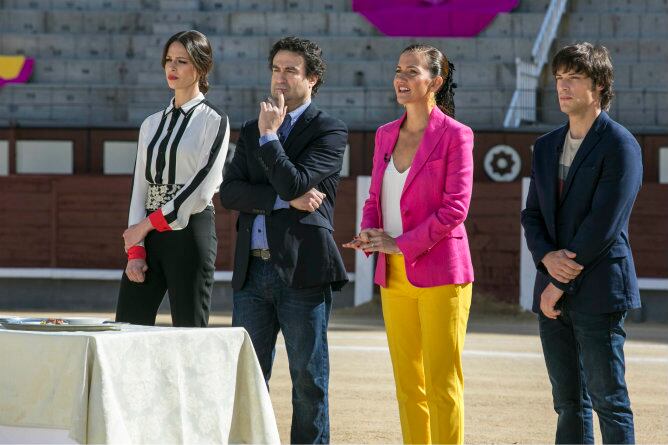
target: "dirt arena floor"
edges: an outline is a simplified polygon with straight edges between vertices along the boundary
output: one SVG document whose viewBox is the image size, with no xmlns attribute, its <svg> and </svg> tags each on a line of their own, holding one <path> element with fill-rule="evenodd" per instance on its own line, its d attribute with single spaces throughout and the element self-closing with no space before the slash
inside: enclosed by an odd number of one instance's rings
<svg viewBox="0 0 668 445">
<path fill-rule="evenodd" d="M 537 323 L 533 316 L 486 315 L 472 318 L 469 325 L 464 355 L 465 391 L 465 442 L 473 444 L 520 444 L 553 443 L 556 415 L 552 408 L 550 388 L 537 333 Z M 401 434 L 389 353 L 381 319 L 377 317 L 359 317 L 334 313 L 329 334 L 331 365 L 330 402 L 331 439 L 333 443 L 401 443 Z M 668 326 L 635 324 L 629 323 L 627 327 L 627 379 L 636 421 L 636 439 L 638 443 L 668 444 Z M 271 385 L 271 395 L 282 441 L 288 442 L 291 413 L 290 398 L 290 384 L 285 348 L 278 347 Z M 597 444 L 602 442 L 597 430 Z"/>
<path fill-rule="evenodd" d="M 506 311 L 477 311 L 474 306 L 469 324 L 464 357 L 466 418 L 465 441 L 472 444 L 524 444 L 553 443 L 556 417 L 551 405 L 550 389 L 537 332 L 537 322 L 533 316 Z M 402 443 L 390 359 L 379 309 L 373 304 L 365 308 L 334 311 L 329 332 L 331 368 L 330 392 L 331 443 Z M 629 323 L 627 327 L 627 378 L 635 416 L 637 442 L 645 444 L 668 444 L 668 325 Z M 291 387 L 283 342 L 280 336 L 271 383 L 271 395 L 282 441 L 288 443 L 291 417 Z M 214 314 L 211 319 L 211 326 L 230 326 L 230 314 Z M 170 325 L 168 315 L 159 315 L 159 324 Z M 597 430 L 596 443 L 602 443 Z"/>
</svg>

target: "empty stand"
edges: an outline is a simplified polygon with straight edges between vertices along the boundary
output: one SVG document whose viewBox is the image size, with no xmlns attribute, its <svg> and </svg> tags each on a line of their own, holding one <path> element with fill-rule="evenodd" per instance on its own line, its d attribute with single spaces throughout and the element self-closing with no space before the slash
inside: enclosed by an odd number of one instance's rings
<svg viewBox="0 0 668 445">
<path fill-rule="evenodd" d="M 0 90 L 0 125 L 137 127 L 145 116 L 163 107 L 170 96 L 159 62 L 163 42 L 175 31 L 193 28 L 206 33 L 215 48 L 215 65 L 209 98 L 229 112 L 233 127 L 256 115 L 257 101 L 266 96 L 269 77 L 266 57 L 274 40 L 292 33 L 316 40 L 322 48 L 329 66 L 326 81 L 317 99 L 323 108 L 345 119 L 352 129 L 370 130 L 400 114 L 391 85 L 395 63 L 401 49 L 419 40 L 441 47 L 455 63 L 457 118 L 477 128 L 500 128 L 514 89 L 516 57 L 528 58 L 549 0 L 526 0 L 514 12 L 500 15 L 476 38 L 387 38 L 351 9 L 351 0 L 112 0 L 0 0 L 0 54 L 22 54 L 36 58 L 31 84 L 7 86 Z M 668 30 L 667 0 L 577 0 L 570 2 L 554 47 L 581 40 L 604 43 L 611 51 L 616 70 L 618 98 L 611 113 L 627 125 L 657 126 L 666 125 L 664 109 L 668 92 L 668 45 L 664 44 Z M 546 72 L 542 81 L 538 118 L 543 125 L 563 121 L 556 105 L 552 77 Z"/>
</svg>

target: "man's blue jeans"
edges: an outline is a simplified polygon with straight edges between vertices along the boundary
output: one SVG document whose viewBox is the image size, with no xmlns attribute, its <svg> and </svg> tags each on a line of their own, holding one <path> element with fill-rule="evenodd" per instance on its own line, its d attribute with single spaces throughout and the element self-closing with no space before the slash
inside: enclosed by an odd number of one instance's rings
<svg viewBox="0 0 668 445">
<path fill-rule="evenodd" d="M 270 379 L 278 330 L 284 335 L 293 389 L 292 394 L 293 411 L 291 433 L 291 443 L 329 443 L 328 389 L 329 369 L 327 330 L 331 306 L 331 289 L 329 285 L 299 289 L 288 288 L 280 278 L 271 262 L 251 256 L 246 282 L 241 290 L 233 293 L 233 325 L 245 328 L 249 333 L 267 383 Z"/>
<path fill-rule="evenodd" d="M 626 335 L 623 327 L 626 311 L 604 314 L 587 314 L 570 310 L 565 304 L 560 315 L 555 321 L 539 314 L 540 335 L 548 373 L 552 386 L 554 408 L 558 415 L 555 443 L 594 444 L 592 409 L 598 414 L 603 443 L 630 444 L 635 442 L 633 417 L 625 379 L 625 363 L 623 347 Z"/>
</svg>

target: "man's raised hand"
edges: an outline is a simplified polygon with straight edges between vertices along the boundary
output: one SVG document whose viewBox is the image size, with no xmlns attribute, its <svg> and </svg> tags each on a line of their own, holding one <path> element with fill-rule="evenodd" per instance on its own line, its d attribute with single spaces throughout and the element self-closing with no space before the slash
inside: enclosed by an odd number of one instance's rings
<svg viewBox="0 0 668 445">
<path fill-rule="evenodd" d="M 260 112 L 258 120 L 258 127 L 261 135 L 273 133 L 276 134 L 287 113 L 287 106 L 285 106 L 284 94 L 280 93 L 276 101 L 270 97 L 267 100 L 260 103 Z"/>
</svg>

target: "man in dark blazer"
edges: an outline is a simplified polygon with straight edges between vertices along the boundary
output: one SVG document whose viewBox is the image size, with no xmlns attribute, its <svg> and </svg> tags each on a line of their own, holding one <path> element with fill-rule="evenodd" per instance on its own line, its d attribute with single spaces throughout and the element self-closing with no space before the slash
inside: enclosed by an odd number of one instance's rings
<svg viewBox="0 0 668 445">
<path fill-rule="evenodd" d="M 245 123 L 241 129 L 234 157 L 226 169 L 220 195 L 223 207 L 239 211 L 233 280 L 233 325 L 243 327 L 249 332 L 266 380 L 270 378 L 278 331 L 283 331 L 293 387 L 292 398 L 293 409 L 291 443 L 329 443 L 328 387 L 329 369 L 327 334 L 332 290 L 339 290 L 347 281 L 347 274 L 332 235 L 335 197 L 347 139 L 347 129 L 344 123 L 317 109 L 311 101 L 323 79 L 325 68 L 320 49 L 313 42 L 288 36 L 274 44 L 269 57 L 271 71 L 271 97 L 260 104 L 259 118 Z"/>
<path fill-rule="evenodd" d="M 623 325 L 627 310 L 640 307 L 639 291 L 629 239 L 628 222 L 642 179 L 641 150 L 634 137 L 605 113 L 612 98 L 613 70 L 607 51 L 604 47 L 583 43 L 562 48 L 552 61 L 561 111 L 568 115 L 569 123 L 539 138 L 534 145 L 531 183 L 522 220 L 528 246 L 537 268 L 533 310 L 539 313 L 539 330 L 553 395 L 554 408 L 558 415 L 556 443 L 594 443 L 592 408 L 597 412 L 604 443 L 634 443 L 633 416 L 625 380 L 624 342 L 626 337 Z"/>
</svg>

